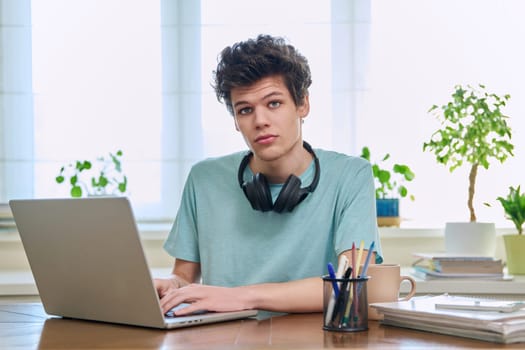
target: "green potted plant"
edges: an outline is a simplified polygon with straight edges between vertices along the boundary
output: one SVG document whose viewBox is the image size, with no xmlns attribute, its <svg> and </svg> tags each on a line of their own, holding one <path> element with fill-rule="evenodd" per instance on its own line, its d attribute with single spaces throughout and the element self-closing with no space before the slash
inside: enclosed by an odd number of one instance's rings
<svg viewBox="0 0 525 350">
<path fill-rule="evenodd" d="M 469 222 L 447 223 L 445 229 L 445 243 L 447 252 L 461 254 L 493 255 L 495 243 L 495 228 L 493 223 L 478 223 L 474 206 L 474 200 L 476 180 L 479 167 L 489 168 L 491 158 L 503 162 L 510 156 L 513 156 L 513 146 L 510 141 L 512 136 L 511 129 L 507 123 L 508 118 L 501 110 L 510 98 L 508 94 L 502 96 L 486 92 L 485 86 L 480 84 L 478 89 L 469 85 L 465 87 L 457 85 L 450 101 L 442 106 L 433 105 L 429 110 L 442 124 L 441 128 L 433 133 L 430 140 L 423 144 L 423 150 L 433 152 L 438 163 L 449 166 L 450 173 L 465 163 L 470 164 L 467 206 L 470 214 Z"/>
<path fill-rule="evenodd" d="M 517 234 L 503 235 L 504 242 L 507 260 L 507 268 L 509 274 L 525 274 L 525 254 L 522 253 L 525 251 L 525 235 L 523 235 L 523 225 L 525 221 L 525 193 L 521 193 L 520 186 L 515 188 L 511 186 L 506 197 L 498 197 L 497 199 L 503 207 L 506 218 L 512 221 L 517 231 Z"/>
<path fill-rule="evenodd" d="M 413 180 L 415 175 L 408 165 L 395 163 L 391 168 L 387 168 L 386 162 L 390 159 L 390 154 L 386 154 L 379 163 L 376 162 L 372 163 L 370 149 L 366 146 L 362 148 L 361 157 L 371 162 L 373 175 L 375 180 L 375 190 L 377 214 L 379 226 L 400 226 L 399 203 L 398 199 L 408 197 L 412 200 L 416 199 L 413 195 L 409 193 L 405 183 Z"/>
<path fill-rule="evenodd" d="M 54 181 L 59 184 L 65 184 L 69 183 L 71 187 L 70 192 L 71 197 L 95 196 L 123 194 L 127 191 L 127 178 L 122 171 L 122 166 L 121 159 L 123 152 L 119 150 L 114 153 L 109 153 L 107 157 L 98 157 L 95 162 L 84 160 L 78 160 L 65 166 L 62 166 Z"/>
</svg>

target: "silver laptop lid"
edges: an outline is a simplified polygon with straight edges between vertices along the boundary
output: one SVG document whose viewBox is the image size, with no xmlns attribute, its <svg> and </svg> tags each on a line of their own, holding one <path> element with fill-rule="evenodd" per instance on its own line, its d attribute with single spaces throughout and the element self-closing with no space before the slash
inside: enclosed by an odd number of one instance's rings
<svg viewBox="0 0 525 350">
<path fill-rule="evenodd" d="M 257 310 L 246 310 L 231 312 L 213 312 L 166 319 L 162 313 L 144 253 L 129 201 L 123 197 L 100 197 L 101 198 L 11 200 L 10 205 L 45 309 L 48 314 L 74 318 L 160 328 L 177 328 L 249 317 L 257 315 Z"/>
<path fill-rule="evenodd" d="M 164 328 L 164 320 L 146 261 L 129 201 L 124 197 L 104 197 L 102 198 L 15 200 L 9 201 L 13 214 L 42 302 L 47 313 L 66 317 Z"/>
</svg>

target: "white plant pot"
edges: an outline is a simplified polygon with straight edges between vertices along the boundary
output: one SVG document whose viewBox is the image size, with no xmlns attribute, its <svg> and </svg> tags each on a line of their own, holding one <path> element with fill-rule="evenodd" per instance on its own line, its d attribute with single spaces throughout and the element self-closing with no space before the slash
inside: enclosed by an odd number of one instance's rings
<svg viewBox="0 0 525 350">
<path fill-rule="evenodd" d="M 494 256 L 495 253 L 496 237 L 495 223 L 463 222 L 454 222 L 452 223 L 446 223 L 445 232 L 445 247 L 446 253 L 456 255 Z"/>
</svg>

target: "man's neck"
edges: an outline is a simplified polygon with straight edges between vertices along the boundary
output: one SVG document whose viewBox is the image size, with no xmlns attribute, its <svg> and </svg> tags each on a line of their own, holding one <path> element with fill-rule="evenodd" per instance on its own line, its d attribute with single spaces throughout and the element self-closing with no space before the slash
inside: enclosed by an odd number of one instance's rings
<svg viewBox="0 0 525 350">
<path fill-rule="evenodd" d="M 254 173 L 259 172 L 264 174 L 270 183 L 279 184 L 284 183 L 291 174 L 293 174 L 298 177 L 306 171 L 313 159 L 312 155 L 304 148 L 301 140 L 300 147 L 295 148 L 285 156 L 273 161 L 263 161 L 254 157 L 250 166 Z"/>
</svg>

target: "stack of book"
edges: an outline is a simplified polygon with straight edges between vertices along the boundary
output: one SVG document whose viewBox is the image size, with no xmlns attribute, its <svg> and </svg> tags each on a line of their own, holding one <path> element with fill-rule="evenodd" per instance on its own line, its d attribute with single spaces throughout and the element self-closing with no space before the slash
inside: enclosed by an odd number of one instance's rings
<svg viewBox="0 0 525 350">
<path fill-rule="evenodd" d="M 451 255 L 443 253 L 415 253 L 414 255 L 417 259 L 413 264 L 413 274 L 417 277 L 422 278 L 426 280 L 430 279 L 445 278 L 467 278 L 490 279 L 508 279 L 504 274 L 502 260 L 484 256 L 463 256 Z"/>
<path fill-rule="evenodd" d="M 403 301 L 387 303 L 377 303 L 370 305 L 385 317 L 381 322 L 385 325 L 394 326 L 482 340 L 501 343 L 510 343 L 525 342 L 525 303 L 517 301 L 504 301 L 473 299 L 468 297 L 452 296 L 445 294 L 437 296 L 415 297 L 408 301 Z"/>
</svg>

